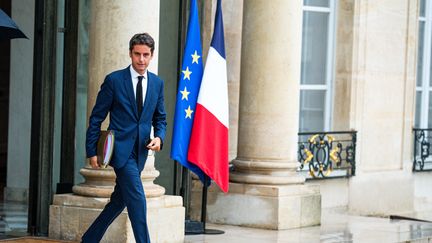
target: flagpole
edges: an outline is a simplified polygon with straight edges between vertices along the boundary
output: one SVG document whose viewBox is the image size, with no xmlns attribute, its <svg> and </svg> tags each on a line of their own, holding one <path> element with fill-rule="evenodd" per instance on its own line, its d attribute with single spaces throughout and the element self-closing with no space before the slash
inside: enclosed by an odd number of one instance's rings
<svg viewBox="0 0 432 243">
<path fill-rule="evenodd" d="M 181 167 L 182 174 L 181 179 L 181 183 L 180 194 L 183 198 L 183 202 L 185 209 L 185 233 L 186 235 L 190 235 L 203 234 L 204 232 L 204 226 L 203 228 L 202 222 L 193 220 L 190 219 L 190 203 L 191 185 L 190 181 L 191 179 L 190 172 L 186 167 L 182 166 Z"/>
<path fill-rule="evenodd" d="M 178 168 L 177 161 L 174 161 L 174 167 L 173 184 L 173 194 L 179 196 L 177 195 L 181 195 L 180 194 L 179 190 L 177 186 L 178 182 L 178 176 L 177 172 Z"/>
<path fill-rule="evenodd" d="M 203 226 L 203 233 L 201 234 L 212 234 L 210 235 L 219 234 L 224 234 L 225 232 L 221 230 L 213 229 L 207 229 L 206 226 L 206 218 L 207 202 L 207 198 L 208 186 L 206 186 L 210 183 L 210 179 L 207 174 L 206 176 L 205 174 L 205 178 L 203 186 L 202 196 L 201 215 L 201 222 Z"/>
<path fill-rule="evenodd" d="M 182 167 L 182 184 L 180 190 L 180 192 L 183 198 L 183 202 L 185 209 L 185 215 L 186 219 L 189 219 L 190 217 L 190 174 L 188 169 L 184 167 Z"/>
<path fill-rule="evenodd" d="M 205 231 L 206 225 L 206 215 L 207 201 L 207 197 L 208 187 L 205 185 L 208 185 L 208 180 L 209 180 L 207 175 L 205 175 L 205 178 L 203 186 L 202 196 L 201 213 L 201 223 L 202 221 L 204 231 Z"/>
</svg>

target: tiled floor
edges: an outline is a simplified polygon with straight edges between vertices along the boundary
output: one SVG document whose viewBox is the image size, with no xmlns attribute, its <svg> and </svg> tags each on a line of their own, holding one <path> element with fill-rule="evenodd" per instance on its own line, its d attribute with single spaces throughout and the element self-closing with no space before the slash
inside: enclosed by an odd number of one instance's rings
<svg viewBox="0 0 432 243">
<path fill-rule="evenodd" d="M 27 205 L 23 204 L 15 203 L 8 203 L 0 202 L 0 239 L 5 237 L 7 235 L 17 235 L 15 236 L 25 235 L 27 231 Z"/>
</svg>

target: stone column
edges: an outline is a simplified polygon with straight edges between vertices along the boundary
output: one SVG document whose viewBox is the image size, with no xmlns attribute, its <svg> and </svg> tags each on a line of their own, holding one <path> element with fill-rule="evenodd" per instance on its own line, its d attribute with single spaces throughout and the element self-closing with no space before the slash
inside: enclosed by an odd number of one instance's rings
<svg viewBox="0 0 432 243">
<path fill-rule="evenodd" d="M 271 3 L 257 0 L 258 1 L 245 1 L 244 8 L 241 73 L 238 146 L 237 158 L 233 162 L 236 171 L 230 175 L 230 180 L 234 182 L 270 185 L 300 183 L 304 183 L 304 178 L 297 174 L 297 148 L 299 115 L 299 86 L 301 63 L 302 9 L 302 1 L 276 1 Z"/>
<path fill-rule="evenodd" d="M 241 60 L 241 72 L 237 158 L 233 161 L 234 170 L 230 175 L 230 188 L 228 194 L 223 194 L 215 187 L 210 188 L 208 203 L 208 219 L 212 222 L 275 229 L 286 229 L 320 224 L 321 205 L 319 187 L 304 185 L 305 178 L 297 174 L 297 149 L 299 114 L 299 86 L 301 62 L 302 1 L 291 1 L 277 0 L 269 2 L 264 0 L 244 1 Z M 192 217 L 200 216 L 197 208 L 199 200 L 198 196 L 194 196 Z M 197 185 L 193 190 L 199 195 Z"/>
<path fill-rule="evenodd" d="M 92 110 L 99 90 L 105 76 L 112 71 L 124 68 L 130 64 L 129 49 L 129 40 L 136 33 L 148 32 L 155 40 L 156 46 L 153 59 L 148 69 L 157 74 L 159 25 L 159 1 L 148 0 L 144 1 L 127 0 L 125 1 L 92 1 L 89 54 L 88 111 L 88 118 Z M 88 164 L 79 171 L 86 178 L 84 183 L 73 186 L 74 195 L 56 195 L 50 212 L 50 237 L 69 240 L 78 240 L 87 228 L 97 216 L 108 201 L 115 185 L 115 173 L 111 167 L 104 169 L 92 169 Z M 159 172 L 154 168 L 155 158 L 154 153 L 150 152 L 144 169 L 141 175 L 147 200 L 147 213 L 150 235 L 152 242 L 183 242 L 184 236 L 184 210 L 181 197 L 164 195 L 166 189 L 153 183 Z M 103 242 L 130 242 L 134 240 L 131 227 L 126 210 L 114 221 L 103 238 Z M 107 117 L 102 126 L 102 130 L 107 128 L 109 119 Z"/>
<path fill-rule="evenodd" d="M 89 63 L 89 75 L 87 104 L 87 122 L 95 103 L 97 95 L 101 85 L 106 75 L 112 71 L 127 67 L 130 63 L 129 50 L 129 40 L 135 33 L 144 32 L 148 32 L 155 40 L 157 45 L 159 33 L 158 24 L 148 24 L 138 25 L 135 23 L 158 23 L 159 19 L 159 3 L 149 2 L 141 7 L 146 8 L 155 8 L 148 14 L 129 14 L 137 10 L 135 1 L 130 0 L 124 3 L 108 3 L 104 1 L 96 1 L 92 2 L 91 15 L 91 21 L 90 34 Z M 88 162 L 86 166 L 79 171 L 86 180 L 83 184 L 77 185 L 73 188 L 74 193 L 85 196 L 106 197 L 110 196 L 115 183 L 115 175 L 113 169 L 109 167 L 105 169 L 92 169 Z M 159 175 L 159 171 L 155 170 L 153 153 L 150 153 L 144 170 L 142 176 L 145 187 L 146 198 L 160 196 L 165 193 L 165 189 L 158 185 L 153 184 L 154 179 Z M 158 50 L 156 45 L 153 59 L 149 67 L 150 71 L 157 73 L 158 59 L 157 54 Z M 102 129 L 108 128 L 109 117 L 102 123 Z M 113 16 L 124 20 L 121 21 L 112 20 Z"/>
</svg>

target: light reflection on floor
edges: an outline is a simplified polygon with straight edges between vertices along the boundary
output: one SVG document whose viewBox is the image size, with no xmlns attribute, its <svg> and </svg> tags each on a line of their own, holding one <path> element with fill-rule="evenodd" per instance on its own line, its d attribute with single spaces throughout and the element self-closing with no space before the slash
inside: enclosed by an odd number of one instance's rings
<svg viewBox="0 0 432 243">
<path fill-rule="evenodd" d="M 402 242 L 431 242 L 432 238 L 432 223 L 403 220 L 391 220 L 387 218 L 367 217 L 356 216 L 338 212 L 322 212 L 322 226 L 309 227 L 290 230 L 278 230 L 280 231 L 257 229 L 224 225 L 209 224 L 209 228 L 218 229 L 226 232 L 222 235 L 189 235 L 185 237 L 185 243 L 199 243 L 203 242 L 210 243 L 265 243 L 269 242 L 274 243 L 307 243 L 322 242 L 326 243 L 341 242 L 352 242 L 356 243 L 371 242 L 387 243 Z"/>
<path fill-rule="evenodd" d="M 27 229 L 27 224 L 28 212 L 26 204 L 11 202 L 0 202 L 0 238 L 6 238 L 6 236 L 11 235 L 17 236 L 26 235 Z"/>
<path fill-rule="evenodd" d="M 187 235 L 184 242 L 189 243 L 268 243 L 293 243 L 298 242 L 310 243 L 319 242 L 323 243 L 344 242 L 377 242 L 381 243 L 394 242 L 432 242 L 432 223 L 404 220 L 391 220 L 387 218 L 366 217 L 351 215 L 341 211 L 327 211 L 322 212 L 321 226 L 310 227 L 288 230 L 281 230 L 277 231 L 225 225 L 207 224 L 207 228 L 218 229 L 226 232 L 221 235 Z M 27 205 L 12 203 L 0 203 L 0 240 L 12 235 L 17 236 L 26 235 L 27 227 Z M 426 213 L 422 215 L 417 215 L 424 220 L 430 215 Z"/>
</svg>

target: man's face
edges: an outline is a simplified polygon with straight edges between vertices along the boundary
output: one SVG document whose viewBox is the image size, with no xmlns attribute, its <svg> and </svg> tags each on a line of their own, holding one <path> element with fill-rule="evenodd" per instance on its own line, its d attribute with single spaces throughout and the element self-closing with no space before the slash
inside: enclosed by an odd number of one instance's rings
<svg viewBox="0 0 432 243">
<path fill-rule="evenodd" d="M 131 59 L 132 67 L 133 67 L 135 71 L 142 75 L 144 74 L 153 56 L 151 52 L 151 48 L 146 45 L 142 44 L 137 44 L 139 45 L 134 45 L 132 50 L 131 50 L 129 54 Z"/>
</svg>

